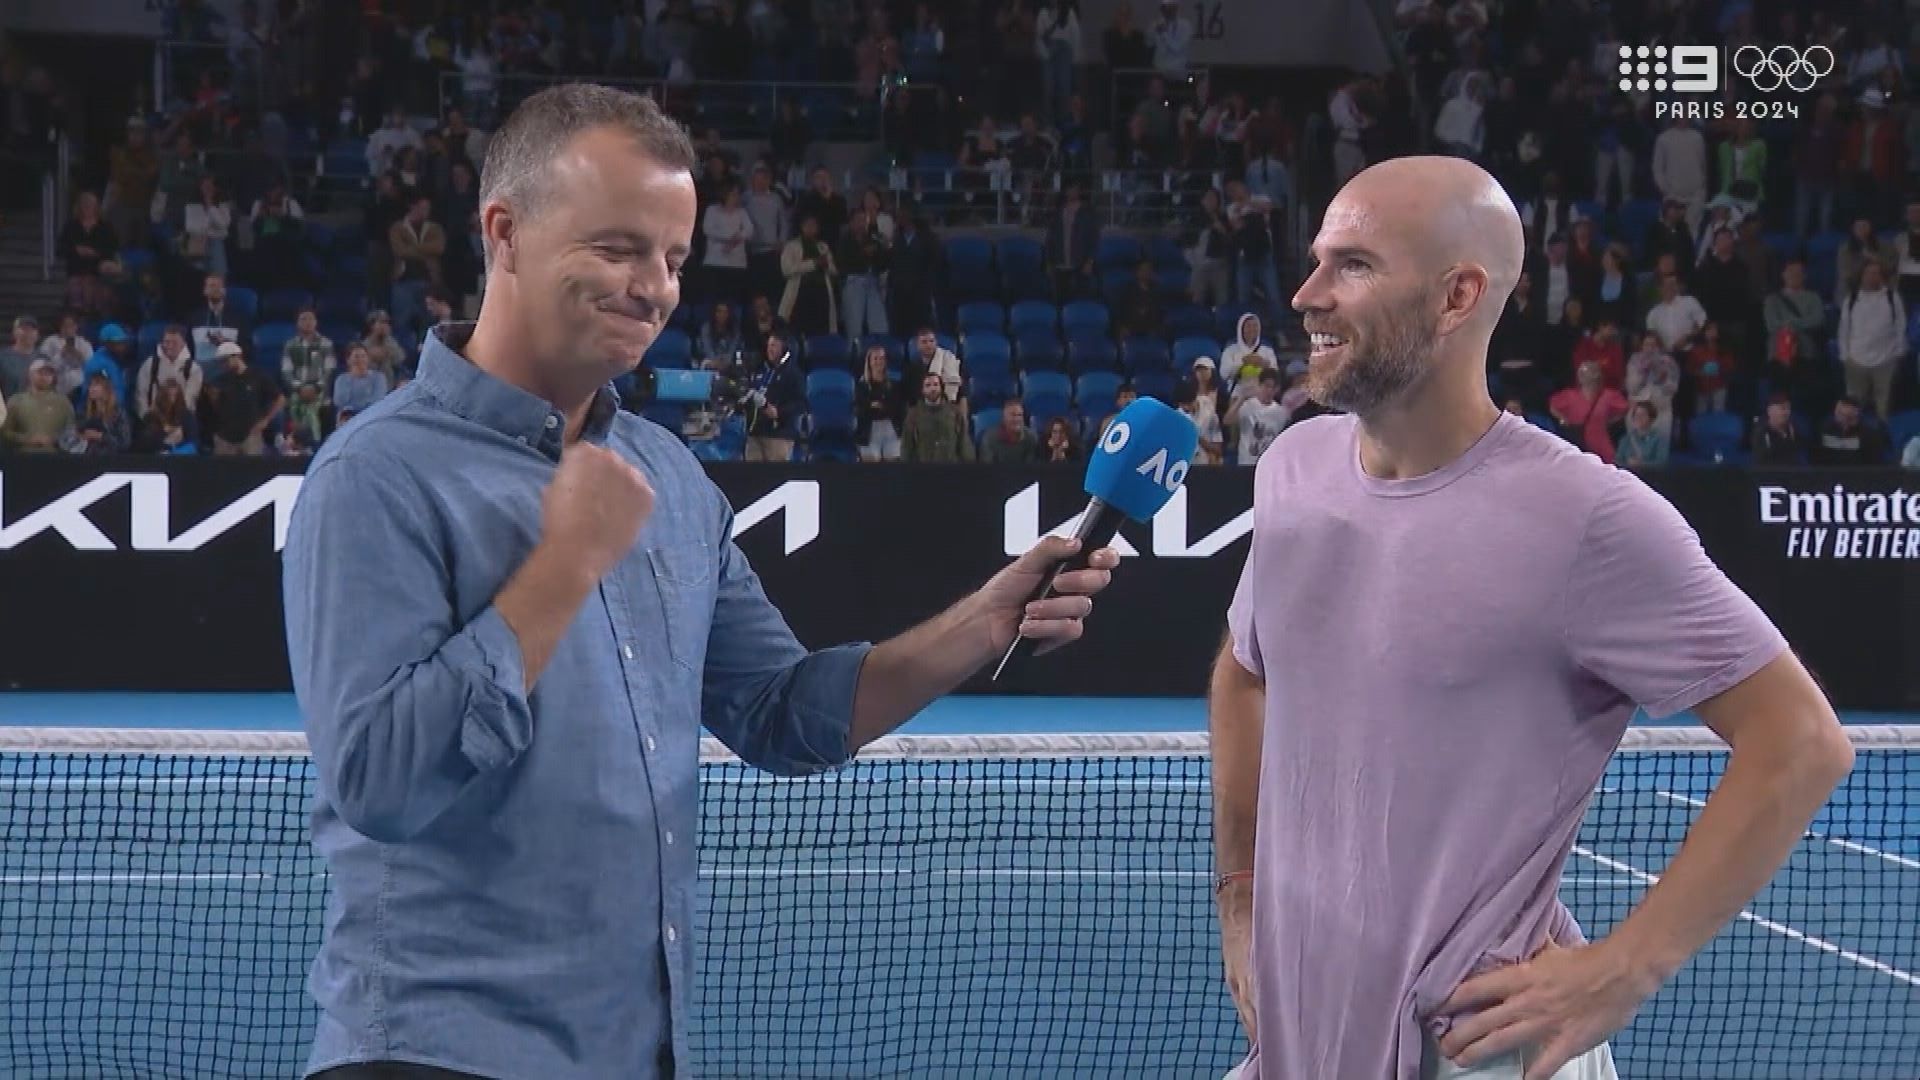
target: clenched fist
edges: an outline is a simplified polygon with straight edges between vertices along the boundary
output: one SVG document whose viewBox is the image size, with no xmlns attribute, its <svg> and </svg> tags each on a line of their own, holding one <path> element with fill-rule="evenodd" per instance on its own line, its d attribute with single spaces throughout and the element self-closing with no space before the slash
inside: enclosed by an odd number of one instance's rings
<svg viewBox="0 0 1920 1080">
<path fill-rule="evenodd" d="M 643 474 L 613 451 L 578 442 L 567 449 L 543 497 L 543 543 L 552 544 L 597 582 L 631 550 L 654 505 L 655 493 Z"/>
</svg>

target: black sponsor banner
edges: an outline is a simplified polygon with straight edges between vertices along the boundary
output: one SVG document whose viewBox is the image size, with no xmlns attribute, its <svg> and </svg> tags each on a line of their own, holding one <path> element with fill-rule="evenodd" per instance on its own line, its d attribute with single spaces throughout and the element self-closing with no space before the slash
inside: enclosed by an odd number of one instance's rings
<svg viewBox="0 0 1920 1080">
<path fill-rule="evenodd" d="M 41 690 L 284 690 L 287 686 L 277 548 L 299 488 L 301 463 L 231 460 L 12 459 L 0 464 L 0 685 Z M 1045 532 L 1064 528 L 1085 505 L 1078 469 L 872 466 L 797 467 L 735 464 L 709 470 L 737 510 L 736 537 L 802 641 L 816 647 L 854 639 L 883 640 L 954 603 Z M 1709 552 L 1778 622 L 1842 708 L 1895 709 L 1920 705 L 1920 677 L 1910 659 L 1920 641 L 1920 477 L 1891 470 L 1752 473 L 1733 470 L 1678 470 L 1647 477 L 1697 528 Z M 976 677 L 966 691 L 1074 695 L 1201 695 L 1224 629 L 1224 613 L 1249 545 L 1251 471 L 1194 470 L 1183 493 L 1153 523 L 1123 528 L 1124 562 L 1080 644 L 1034 661 L 1001 686 Z"/>
</svg>

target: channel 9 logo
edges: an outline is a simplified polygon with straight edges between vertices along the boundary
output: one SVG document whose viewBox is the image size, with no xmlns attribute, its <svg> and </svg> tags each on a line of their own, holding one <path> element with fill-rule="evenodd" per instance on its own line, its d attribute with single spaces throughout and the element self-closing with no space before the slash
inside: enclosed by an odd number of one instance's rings
<svg viewBox="0 0 1920 1080">
<path fill-rule="evenodd" d="M 1619 88 L 1625 92 L 1713 93 L 1719 88 L 1719 48 L 1712 46 L 1623 46 L 1619 50 Z"/>
</svg>

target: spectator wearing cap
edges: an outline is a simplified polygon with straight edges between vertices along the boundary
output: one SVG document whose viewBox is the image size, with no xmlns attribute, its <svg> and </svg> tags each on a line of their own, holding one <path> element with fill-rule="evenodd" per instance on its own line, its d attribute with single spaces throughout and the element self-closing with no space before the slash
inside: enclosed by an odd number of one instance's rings
<svg viewBox="0 0 1920 1080">
<path fill-rule="evenodd" d="M 167 327 L 153 355 L 143 362 L 137 373 L 132 411 L 137 419 L 143 420 L 151 410 L 163 386 L 170 381 L 178 383 L 189 411 L 196 409 L 203 382 L 202 368 L 193 358 L 185 327 L 175 324 Z"/>
<path fill-rule="evenodd" d="M 30 315 L 20 315 L 13 320 L 11 339 L 7 347 L 0 350 L 0 398 L 8 398 L 26 388 L 31 367 L 41 355 L 38 350 L 39 327 L 37 319 Z"/>
<path fill-rule="evenodd" d="M 7 403 L 4 420 L 0 422 L 0 442 L 9 450 L 38 453 L 55 453 L 69 439 L 74 429 L 75 415 L 72 402 L 55 389 L 57 371 L 52 362 L 42 358 L 30 364 L 27 388 L 12 396 Z"/>
<path fill-rule="evenodd" d="M 1176 393 L 1176 399 L 1182 401 L 1192 400 L 1196 403 L 1198 411 L 1218 417 L 1224 414 L 1229 406 L 1226 386 L 1219 377 L 1217 362 L 1213 357 L 1202 355 L 1193 360 L 1189 371 Z"/>
<path fill-rule="evenodd" d="M 112 383 L 104 373 L 95 372 L 87 382 L 84 411 L 76 420 L 73 447 L 79 453 L 90 455 L 109 455 L 127 452 L 131 442 L 130 425 Z"/>
<path fill-rule="evenodd" d="M 83 376 L 85 381 L 89 381 L 97 374 L 106 374 L 118 397 L 124 403 L 128 397 L 126 382 L 128 373 L 137 369 L 134 354 L 135 342 L 122 326 L 111 322 L 104 325 L 100 330 L 101 343 L 84 367 Z"/>
<path fill-rule="evenodd" d="M 369 352 L 363 343 L 356 342 L 349 347 L 347 355 L 347 370 L 334 378 L 331 400 L 338 414 L 338 423 L 344 423 L 354 415 L 371 407 L 388 393 L 390 384 L 382 373 L 371 370 L 371 360 Z"/>
<path fill-rule="evenodd" d="M 80 320 L 78 314 L 70 310 L 62 313 L 58 325 L 58 332 L 43 339 L 39 347 L 39 354 L 53 362 L 58 372 L 57 388 L 62 394 L 73 396 L 83 384 L 85 364 L 94 352 L 94 345 L 79 333 Z"/>
<path fill-rule="evenodd" d="M 322 403 L 326 403 L 325 390 L 332 381 L 337 365 L 334 343 L 319 332 L 316 311 L 311 308 L 304 308 L 298 313 L 295 336 L 286 341 L 280 361 L 280 371 L 285 386 L 292 387 L 313 384 L 322 387 Z"/>
<path fill-rule="evenodd" d="M 248 367 L 243 348 L 234 344 L 223 344 L 216 349 L 216 357 L 223 370 L 206 388 L 215 454 L 223 456 L 241 455 L 260 456 L 265 450 L 265 432 L 285 404 L 285 396 L 275 378 Z"/>
<path fill-rule="evenodd" d="M 376 309 L 369 312 L 364 323 L 364 332 L 359 344 L 367 350 L 371 368 L 386 377 L 390 385 L 394 381 L 396 374 L 406 366 L 406 351 L 393 336 L 391 321 L 386 311 Z"/>
</svg>

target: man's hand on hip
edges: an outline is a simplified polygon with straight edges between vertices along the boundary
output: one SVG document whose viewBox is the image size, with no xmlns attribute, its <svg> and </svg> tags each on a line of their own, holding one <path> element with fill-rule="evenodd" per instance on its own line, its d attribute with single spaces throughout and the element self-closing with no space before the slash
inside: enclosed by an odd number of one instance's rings
<svg viewBox="0 0 1920 1080">
<path fill-rule="evenodd" d="M 1440 1043 L 1440 1051 L 1457 1065 L 1470 1066 L 1504 1054 L 1527 1049 L 1525 1080 L 1548 1080 L 1566 1064 L 1602 1043 L 1628 1024 L 1639 1006 L 1657 990 L 1660 982 L 1617 945 L 1604 942 L 1570 948 L 1549 944 L 1527 961 L 1489 971 L 1466 980 L 1438 1010 L 1445 1016 L 1478 1010 L 1455 1024 Z"/>
<path fill-rule="evenodd" d="M 543 543 L 578 560 L 579 569 L 596 582 L 628 554 L 653 509 L 655 493 L 643 474 L 613 451 L 579 442 L 567 449 L 543 499 Z"/>
</svg>

